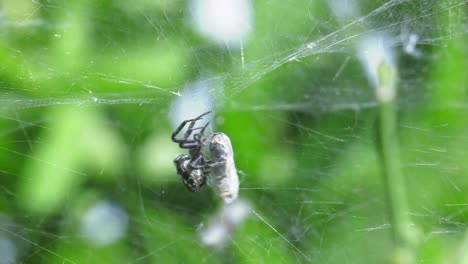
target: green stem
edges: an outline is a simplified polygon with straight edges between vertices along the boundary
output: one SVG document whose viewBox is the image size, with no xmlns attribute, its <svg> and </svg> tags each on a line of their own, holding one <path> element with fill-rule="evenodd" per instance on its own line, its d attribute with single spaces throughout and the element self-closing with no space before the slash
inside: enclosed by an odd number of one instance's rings
<svg viewBox="0 0 468 264">
<path fill-rule="evenodd" d="M 379 151 L 384 173 L 392 226 L 393 238 L 395 244 L 394 263 L 401 264 L 406 264 L 415 263 L 415 258 L 413 232 L 410 219 L 406 194 L 405 181 L 401 168 L 399 153 L 399 143 L 397 138 L 396 115 L 396 110 L 394 97 L 396 88 L 396 76 L 391 67 L 385 67 L 385 65 L 381 65 L 379 75 L 381 82 L 377 92 L 377 97 L 380 101 L 379 114 L 379 121 L 378 125 L 380 146 Z"/>
</svg>

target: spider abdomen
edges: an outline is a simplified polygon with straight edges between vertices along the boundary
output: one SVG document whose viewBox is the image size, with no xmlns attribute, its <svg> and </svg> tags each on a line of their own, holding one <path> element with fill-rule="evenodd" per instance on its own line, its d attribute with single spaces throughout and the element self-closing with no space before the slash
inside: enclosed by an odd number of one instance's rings
<svg viewBox="0 0 468 264">
<path fill-rule="evenodd" d="M 174 161 L 175 167 L 176 165 L 177 172 L 182 178 L 184 185 L 192 192 L 198 192 L 206 183 L 206 178 L 204 175 L 202 170 L 200 169 L 191 168 L 190 163 L 190 158 L 188 155 L 182 154 L 177 157 Z"/>
</svg>

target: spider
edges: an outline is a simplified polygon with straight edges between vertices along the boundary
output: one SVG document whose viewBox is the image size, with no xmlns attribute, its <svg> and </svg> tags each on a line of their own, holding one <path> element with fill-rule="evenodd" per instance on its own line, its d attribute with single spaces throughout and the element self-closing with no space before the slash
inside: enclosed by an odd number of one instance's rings
<svg viewBox="0 0 468 264">
<path fill-rule="evenodd" d="M 189 149 L 189 155 L 183 154 L 178 155 L 174 160 L 177 172 L 182 178 L 184 185 L 192 192 L 198 192 L 206 183 L 206 174 L 204 154 L 204 147 L 206 143 L 204 139 L 204 131 L 209 124 L 209 122 L 203 127 L 194 128 L 197 121 L 201 119 L 212 111 L 209 111 L 193 119 L 189 119 L 182 122 L 179 126 L 173 133 L 171 137 L 172 141 L 179 144 L 179 147 L 183 149 Z M 190 123 L 185 133 L 183 138 L 177 138 L 177 136 L 187 123 Z M 191 134 L 195 131 L 201 129 L 201 132 L 193 134 L 193 139 L 190 139 Z"/>
<path fill-rule="evenodd" d="M 189 149 L 189 155 L 185 154 L 181 154 L 175 158 L 174 162 L 177 172 L 182 178 L 184 184 L 190 191 L 195 192 L 199 191 L 207 182 L 207 177 L 211 176 L 210 178 L 212 183 L 213 189 L 221 196 L 225 203 L 229 203 L 237 198 L 239 187 L 239 182 L 236 168 L 234 162 L 234 156 L 231 142 L 228 136 L 220 132 L 213 133 L 206 137 L 204 133 L 210 122 L 201 127 L 195 127 L 196 122 L 200 120 L 212 111 L 208 111 L 195 118 L 183 121 L 173 133 L 171 139 L 183 149 Z M 176 138 L 180 132 L 187 124 L 189 124 L 183 138 Z M 196 133 L 190 138 L 193 132 L 199 130 L 201 130 Z M 205 152 L 211 159 L 206 159 Z"/>
</svg>

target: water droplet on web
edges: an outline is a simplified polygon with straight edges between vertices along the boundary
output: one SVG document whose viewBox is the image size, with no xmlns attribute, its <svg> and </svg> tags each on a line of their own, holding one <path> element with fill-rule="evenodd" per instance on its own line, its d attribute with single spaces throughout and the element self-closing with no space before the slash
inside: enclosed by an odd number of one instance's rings
<svg viewBox="0 0 468 264">
<path fill-rule="evenodd" d="M 316 47 L 318 45 L 316 43 L 312 42 L 310 43 L 308 43 L 307 46 L 308 49 L 312 49 Z"/>
<path fill-rule="evenodd" d="M 292 57 L 291 57 L 287 60 L 290 62 L 296 60 L 296 57 L 294 56 Z"/>
</svg>

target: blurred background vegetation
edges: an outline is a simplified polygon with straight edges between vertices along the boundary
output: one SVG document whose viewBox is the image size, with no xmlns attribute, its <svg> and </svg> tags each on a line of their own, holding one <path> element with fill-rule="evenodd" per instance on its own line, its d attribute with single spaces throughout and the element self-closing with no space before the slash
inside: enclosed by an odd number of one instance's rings
<svg viewBox="0 0 468 264">
<path fill-rule="evenodd" d="M 402 171 L 405 176 L 410 216 L 417 233 L 417 263 L 467 263 L 468 241 L 468 151 L 467 91 L 468 87 L 468 3 L 462 0 L 366 1 L 289 0 L 243 1 L 240 9 L 250 20 L 238 41 L 220 41 L 205 31 L 191 10 L 204 1 L 176 1 L 154 0 L 116 1 L 2 0 L 0 6 L 0 263 L 394 263 L 391 221 L 382 170 L 379 160 L 376 122 L 378 107 L 374 90 L 359 55 L 363 48 L 360 43 L 369 35 L 382 34 L 399 74 L 397 110 Z M 188 192 L 175 172 L 172 159 L 183 151 L 170 141 L 179 108 L 185 108 L 194 115 L 202 110 L 191 104 L 199 99 L 206 103 L 201 108 L 215 109 L 213 129 L 228 134 L 232 141 L 241 182 L 239 198 L 242 207 L 250 212 L 242 222 L 231 226 L 220 220 L 228 238 L 210 246 L 204 242 L 204 233 L 223 211 L 223 204 L 209 187 L 195 194 Z M 229 20 L 230 11 L 217 17 Z M 196 90 L 187 100 L 184 91 Z"/>
</svg>

